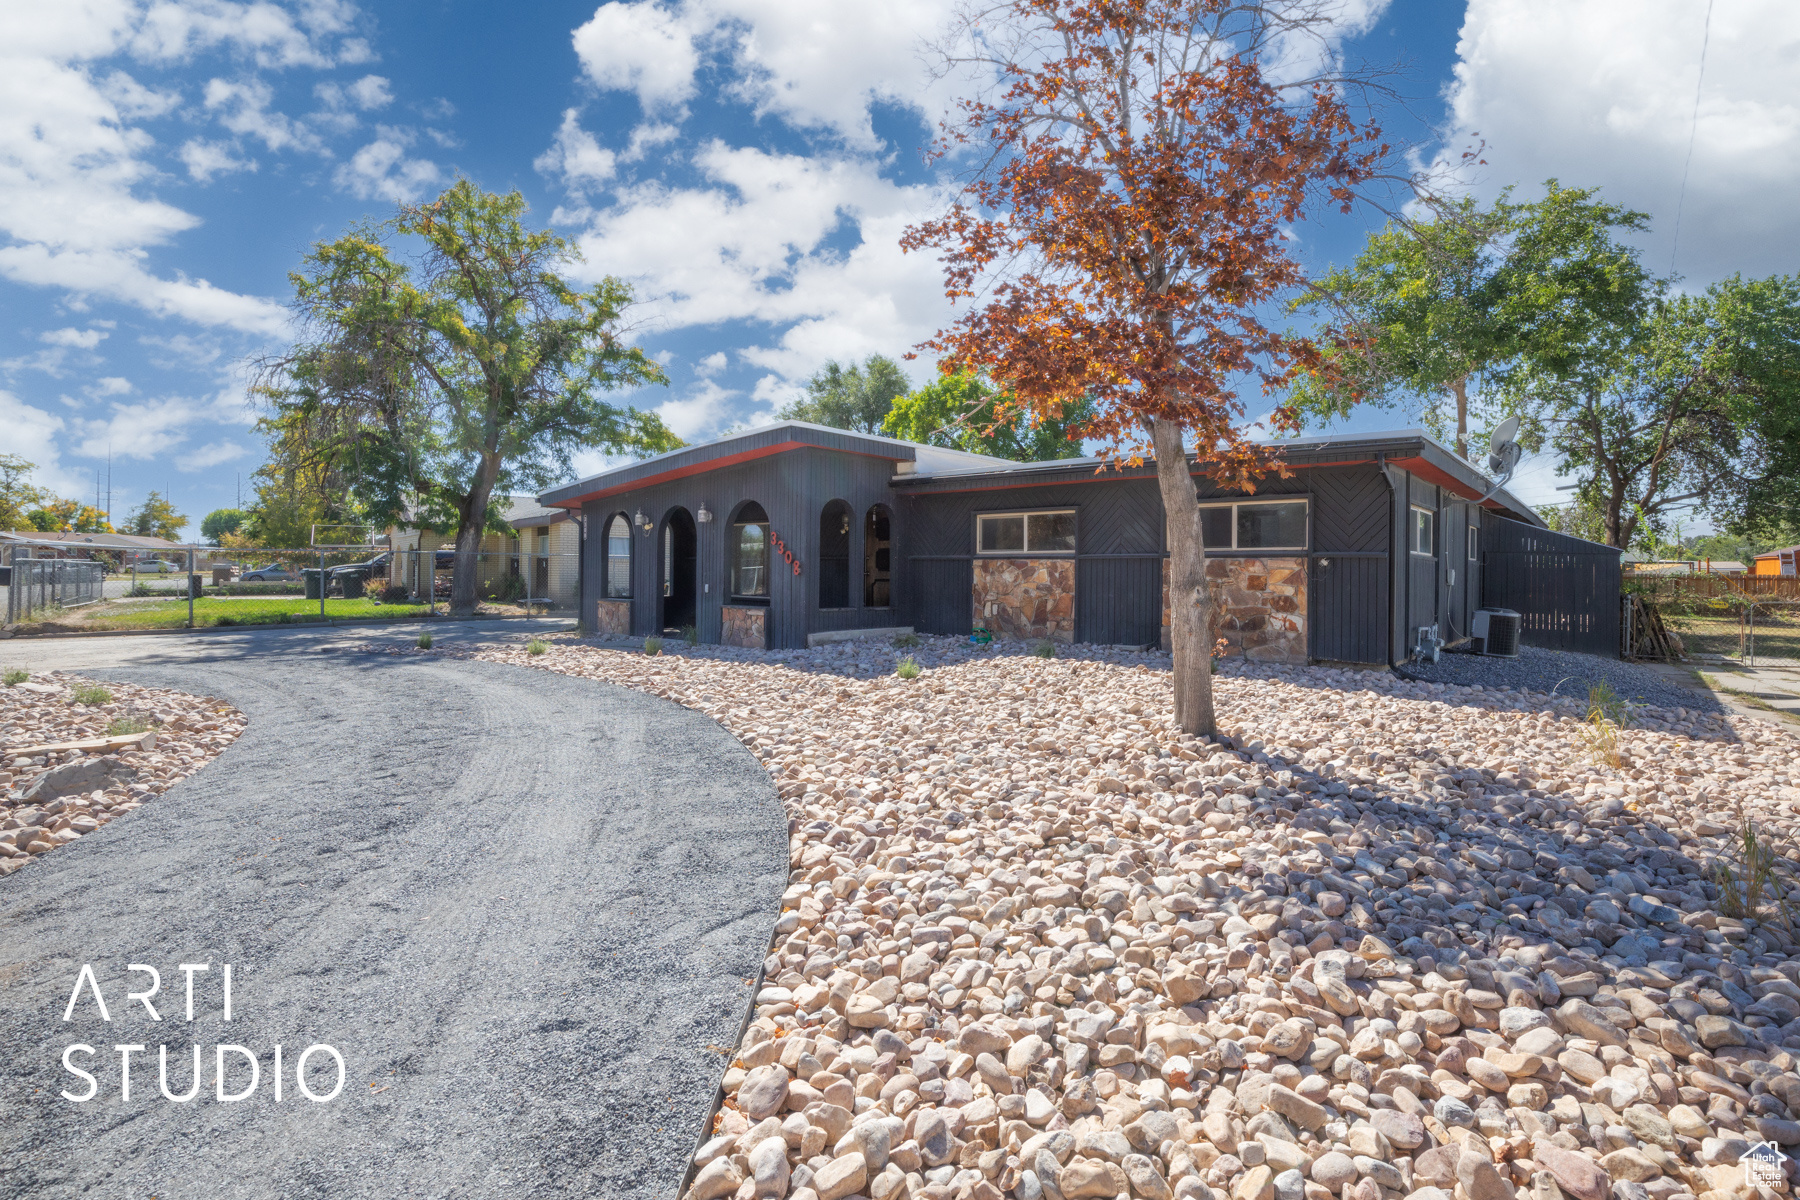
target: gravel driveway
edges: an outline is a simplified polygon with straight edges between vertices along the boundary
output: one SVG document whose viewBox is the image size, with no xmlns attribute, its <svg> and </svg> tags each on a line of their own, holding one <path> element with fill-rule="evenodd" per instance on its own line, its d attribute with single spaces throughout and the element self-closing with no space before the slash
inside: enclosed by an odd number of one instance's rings
<svg viewBox="0 0 1800 1200">
<path fill-rule="evenodd" d="M 786 880 L 787 825 L 766 773 L 734 739 L 701 714 L 611 686 L 475 661 L 316 652 L 323 638 L 268 637 L 0 645 L 0 658 L 223 697 L 250 715 L 248 731 L 212 765 L 146 807 L 0 882 L 0 1121 L 8 1147 L 0 1197 L 159 1196 L 163 1198 L 673 1196 L 725 1060 L 708 1046 L 734 1045 Z M 336 1047 L 347 1066 L 342 1094 L 317 1104 L 296 1093 L 295 1058 L 314 1042 Z M 215 1099 L 215 1045 L 245 1045 L 260 1057 L 261 1086 L 242 1103 Z M 158 1045 L 169 1046 L 169 1089 L 187 1091 L 196 1043 L 205 1061 L 199 1098 L 176 1104 L 158 1090 Z M 98 1096 L 80 1105 L 59 1097 L 87 1086 L 60 1065 L 65 1046 L 80 1041 L 99 1051 L 73 1060 L 98 1078 Z M 61 1019 L 83 963 L 92 964 L 111 1014 L 105 1022 L 85 990 L 70 1022 Z M 160 970 L 159 1023 L 124 993 L 146 986 L 133 962 Z M 329 1092 L 337 1070 L 322 1052 L 308 1062 L 309 1087 Z M 193 1022 L 185 1020 L 182 963 L 211 964 L 195 977 Z M 130 1101 L 121 1101 L 118 1044 L 134 1044 Z M 222 1020 L 220 979 L 232 964 L 232 1018 Z M 231 1089 L 248 1082 L 248 1066 L 227 1050 Z M 283 1046 L 284 1098 L 273 1099 L 275 1044 Z"/>
</svg>

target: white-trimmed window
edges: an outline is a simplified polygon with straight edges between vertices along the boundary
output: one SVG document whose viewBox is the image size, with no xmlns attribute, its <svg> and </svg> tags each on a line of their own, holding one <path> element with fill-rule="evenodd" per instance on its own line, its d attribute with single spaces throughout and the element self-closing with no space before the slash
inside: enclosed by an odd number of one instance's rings
<svg viewBox="0 0 1800 1200">
<path fill-rule="evenodd" d="M 631 532 L 628 519 L 621 513 L 613 516 L 608 523 L 605 543 L 606 547 L 606 594 L 608 598 L 629 598 L 631 594 L 630 582 Z"/>
<path fill-rule="evenodd" d="M 1275 500 L 1262 499 L 1228 502 L 1203 502 L 1201 508 L 1202 536 L 1207 551 L 1243 550 L 1306 550 L 1308 542 L 1308 501 L 1304 498 Z"/>
<path fill-rule="evenodd" d="M 1410 553 L 1431 556 L 1434 552 L 1435 538 L 1434 534 L 1435 514 L 1431 509 L 1412 505 L 1410 528 Z"/>
<path fill-rule="evenodd" d="M 1478 525 L 1469 524 L 1466 531 L 1466 558 L 1471 564 L 1478 561 L 1479 542 Z"/>
<path fill-rule="evenodd" d="M 1020 512 L 977 514 L 977 550 L 980 555 L 1059 555 L 1076 553 L 1076 511 L 1071 509 Z"/>
</svg>

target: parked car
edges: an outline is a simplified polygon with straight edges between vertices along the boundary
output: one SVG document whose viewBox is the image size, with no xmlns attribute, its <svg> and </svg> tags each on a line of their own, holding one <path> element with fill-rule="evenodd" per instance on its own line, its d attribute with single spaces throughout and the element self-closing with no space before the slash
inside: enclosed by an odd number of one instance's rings
<svg viewBox="0 0 1800 1200">
<path fill-rule="evenodd" d="M 263 567 L 244 572 L 240 577 L 241 582 L 267 582 L 271 581 L 296 582 L 300 580 L 301 576 L 287 569 L 282 563 L 270 563 Z"/>
<path fill-rule="evenodd" d="M 156 573 L 161 574 L 182 572 L 184 568 L 182 564 L 163 560 L 141 560 L 136 563 L 136 570 L 140 573 Z"/>
<path fill-rule="evenodd" d="M 365 562 L 348 564 L 332 568 L 327 572 L 334 581 L 348 574 L 360 574 L 365 580 L 376 577 L 388 577 L 391 552 L 384 552 Z"/>
</svg>

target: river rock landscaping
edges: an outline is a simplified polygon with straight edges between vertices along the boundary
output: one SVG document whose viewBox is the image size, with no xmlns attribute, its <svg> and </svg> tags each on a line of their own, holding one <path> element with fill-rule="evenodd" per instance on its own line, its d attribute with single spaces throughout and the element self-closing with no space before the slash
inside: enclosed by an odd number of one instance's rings
<svg viewBox="0 0 1800 1200">
<path fill-rule="evenodd" d="M 1793 903 L 1800 743 L 1773 725 L 1682 708 L 1637 710 L 1630 728 L 1597 726 L 1574 700 L 1320 668 L 1224 667 L 1215 680 L 1223 741 L 1191 740 L 1173 729 L 1166 655 L 1075 648 L 1054 659 L 930 638 L 914 649 L 859 642 L 787 654 L 697 647 L 650 657 L 622 642 L 557 640 L 547 654 L 491 649 L 480 656 L 635 687 L 712 714 L 765 761 L 790 811 L 792 876 L 748 1029 L 724 1075 L 725 1102 L 696 1158 L 686 1200 L 1000 1200 L 1328 1200 L 1681 1200 L 1789 1193 L 1794 1170 L 1758 1186 L 1739 1159 L 1756 1141 L 1800 1145 L 1800 963 L 1776 902 Z M 1751 916 L 1712 872 L 1737 856 L 1746 821 L 1775 852 L 1776 877 Z M 910 682 L 891 673 L 904 655 L 924 669 Z"/>
<path fill-rule="evenodd" d="M 95 682 L 59 672 L 31 674 L 28 679 L 0 689 L 0 878 L 22 869 L 35 857 L 93 832 L 163 792 L 216 757 L 244 728 L 245 718 L 237 709 L 216 699 L 127 684 Z"/>
</svg>

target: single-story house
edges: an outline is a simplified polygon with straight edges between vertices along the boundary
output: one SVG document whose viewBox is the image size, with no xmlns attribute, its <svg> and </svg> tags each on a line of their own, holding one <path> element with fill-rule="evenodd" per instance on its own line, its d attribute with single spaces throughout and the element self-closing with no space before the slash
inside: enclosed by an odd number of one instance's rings
<svg viewBox="0 0 1800 1200">
<path fill-rule="evenodd" d="M 1800 575 L 1800 545 L 1773 550 L 1757 556 L 1753 560 L 1753 574 L 1760 576 L 1790 576 Z"/>
<path fill-rule="evenodd" d="M 516 495 L 506 498 L 504 516 L 511 533 L 485 533 L 480 540 L 477 567 L 478 589 L 494 598 L 547 600 L 559 608 L 574 608 L 579 594 L 579 529 L 568 509 L 544 507 L 532 496 Z M 388 546 L 398 554 L 389 575 L 393 583 L 422 595 L 419 575 L 434 570 L 423 552 L 454 548 L 454 534 L 441 534 L 401 524 L 387 529 Z"/>
<path fill-rule="evenodd" d="M 546 492 L 539 502 L 581 516 L 581 616 L 596 631 L 647 636 L 694 626 L 701 642 L 782 649 L 863 633 L 903 629 L 966 636 L 979 626 L 1001 637 L 1132 645 L 1168 644 L 1169 609 L 1163 512 L 1153 466 L 1113 468 L 1094 458 L 1020 463 L 791 420 L 633 462 Z M 1189 467 L 1205 509 L 1209 566 L 1229 653 L 1280 661 L 1400 662 L 1432 639 L 1447 644 L 1468 638 L 1476 609 L 1501 606 L 1521 612 L 1526 643 L 1617 653 L 1619 551 L 1548 531 L 1533 511 L 1422 431 L 1301 438 L 1282 442 L 1289 477 L 1267 478 L 1251 493 L 1226 492 Z"/>
<path fill-rule="evenodd" d="M 0 556 L 9 561 L 18 548 L 26 548 L 31 557 L 89 558 L 95 551 L 127 568 L 134 562 L 161 559 L 174 562 L 185 562 L 188 547 L 159 537 L 114 533 L 48 532 L 32 530 L 0 531 Z"/>
</svg>

